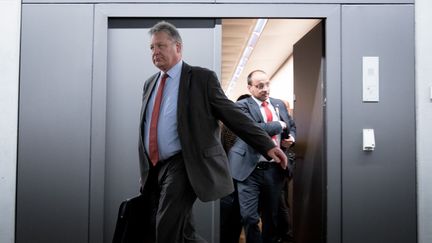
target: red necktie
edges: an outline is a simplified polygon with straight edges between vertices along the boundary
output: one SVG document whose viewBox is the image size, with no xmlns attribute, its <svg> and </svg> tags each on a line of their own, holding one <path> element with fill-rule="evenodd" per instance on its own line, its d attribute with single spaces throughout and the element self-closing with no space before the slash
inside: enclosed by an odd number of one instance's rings
<svg viewBox="0 0 432 243">
<path fill-rule="evenodd" d="M 165 73 L 162 77 L 161 81 L 158 88 L 154 103 L 151 119 L 150 125 L 149 140 L 149 153 L 150 159 L 153 165 L 157 165 L 156 164 L 159 160 L 158 142 L 157 139 L 158 138 L 157 134 L 157 130 L 159 114 L 163 91 L 168 75 Z"/>
<path fill-rule="evenodd" d="M 269 122 L 273 121 L 273 116 L 271 111 L 268 106 L 268 102 L 267 101 L 263 101 L 261 105 L 263 106 L 265 113 L 266 114 L 267 122 Z M 276 136 L 274 136 L 276 135 L 272 136 L 273 141 L 276 143 Z"/>
<path fill-rule="evenodd" d="M 271 122 L 273 119 L 272 113 L 270 109 L 268 107 L 268 103 L 267 101 L 263 101 L 262 104 L 263 108 L 264 106 L 265 115 L 266 113 L 267 122 Z"/>
</svg>

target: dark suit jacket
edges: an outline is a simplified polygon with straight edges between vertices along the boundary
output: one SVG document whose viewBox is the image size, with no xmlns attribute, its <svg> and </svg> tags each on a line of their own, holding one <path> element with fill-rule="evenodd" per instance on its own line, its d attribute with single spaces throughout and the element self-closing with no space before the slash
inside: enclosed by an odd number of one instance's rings
<svg viewBox="0 0 432 243">
<path fill-rule="evenodd" d="M 246 99 L 238 101 L 237 103 L 245 113 L 249 115 L 253 120 L 271 136 L 281 134 L 281 139 L 288 138 L 289 134 L 295 137 L 296 129 L 295 123 L 290 116 L 283 101 L 278 99 L 270 98 L 270 102 L 275 108 L 279 114 L 279 119 L 283 121 L 287 124 L 287 129 L 283 130 L 282 127 L 278 121 L 269 122 L 265 122 L 261 113 L 260 108 L 253 98 L 250 97 Z M 230 168 L 233 178 L 239 181 L 245 180 L 253 171 L 259 161 L 260 153 L 239 138 L 228 153 Z"/>
<path fill-rule="evenodd" d="M 189 180 L 198 198 L 203 201 L 210 201 L 225 196 L 233 191 L 232 178 L 228 169 L 228 161 L 220 140 L 220 127 L 217 120 L 220 120 L 240 137 L 247 142 L 259 152 L 265 155 L 267 151 L 275 146 L 266 132 L 261 129 L 234 103 L 226 97 L 214 72 L 204 68 L 190 66 L 183 62 L 180 80 L 177 117 L 178 121 L 178 131 L 185 165 Z M 144 84 L 139 137 L 139 147 L 141 178 L 143 186 L 146 181 L 149 169 L 149 160 L 143 144 L 142 129 L 144 116 L 149 98 L 155 86 L 159 73 L 150 77 Z"/>
</svg>

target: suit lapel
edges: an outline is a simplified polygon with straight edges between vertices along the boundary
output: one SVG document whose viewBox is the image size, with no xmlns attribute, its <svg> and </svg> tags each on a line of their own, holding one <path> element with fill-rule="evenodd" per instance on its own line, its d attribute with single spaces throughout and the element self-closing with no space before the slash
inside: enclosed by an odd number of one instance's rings
<svg viewBox="0 0 432 243">
<path fill-rule="evenodd" d="M 161 73 L 158 73 L 153 75 L 153 77 L 149 79 L 149 83 L 147 89 L 144 91 L 143 96 L 143 103 L 141 113 L 141 121 L 143 117 L 147 108 L 148 102 L 153 90 L 154 90 L 156 83 L 160 74 Z"/>
<path fill-rule="evenodd" d="M 146 87 L 143 92 L 144 92 L 143 95 L 141 111 L 140 116 L 140 130 L 139 137 L 141 149 L 143 149 L 143 144 L 144 144 L 142 135 L 144 118 L 145 114 L 148 104 L 149 98 L 152 92 L 152 91 L 155 87 L 156 82 L 160 74 L 157 73 L 148 79 L 144 85 L 144 87 Z"/>
<path fill-rule="evenodd" d="M 191 75 L 190 77 L 191 72 L 191 68 L 187 63 L 183 62 L 182 67 L 182 69 L 180 79 L 179 89 L 177 109 L 177 117 L 178 121 L 181 121 L 182 117 L 182 115 L 187 114 L 186 108 L 189 106 L 189 90 Z"/>
<path fill-rule="evenodd" d="M 278 114 L 279 119 L 283 121 L 288 124 L 288 118 L 287 114 L 288 114 L 286 110 L 282 104 L 277 100 L 272 98 L 270 98 L 270 103 L 272 104 L 276 111 L 277 116 Z"/>
<path fill-rule="evenodd" d="M 260 109 L 260 108 L 253 98 L 251 97 L 246 100 L 248 100 L 249 110 L 251 111 L 251 115 L 255 121 L 260 122 L 264 122 Z"/>
</svg>

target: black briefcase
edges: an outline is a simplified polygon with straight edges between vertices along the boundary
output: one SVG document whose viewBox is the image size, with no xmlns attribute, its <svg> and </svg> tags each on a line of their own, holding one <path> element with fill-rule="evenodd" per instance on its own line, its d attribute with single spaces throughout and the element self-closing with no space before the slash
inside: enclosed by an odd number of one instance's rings
<svg viewBox="0 0 432 243">
<path fill-rule="evenodd" d="M 147 243 L 154 242 L 153 238 L 153 234 L 154 230 L 152 226 L 152 211 L 148 201 L 144 195 L 140 195 L 133 198 L 125 200 L 120 205 L 114 234 L 112 243 Z"/>
</svg>

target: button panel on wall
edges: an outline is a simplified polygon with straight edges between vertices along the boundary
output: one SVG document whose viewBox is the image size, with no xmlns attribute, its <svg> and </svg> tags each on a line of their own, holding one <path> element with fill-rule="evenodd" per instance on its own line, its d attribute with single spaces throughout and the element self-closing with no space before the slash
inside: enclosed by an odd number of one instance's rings
<svg viewBox="0 0 432 243">
<path fill-rule="evenodd" d="M 379 100 L 379 57 L 375 56 L 364 56 L 362 61 L 363 67 L 363 102 L 378 102 Z"/>
</svg>

